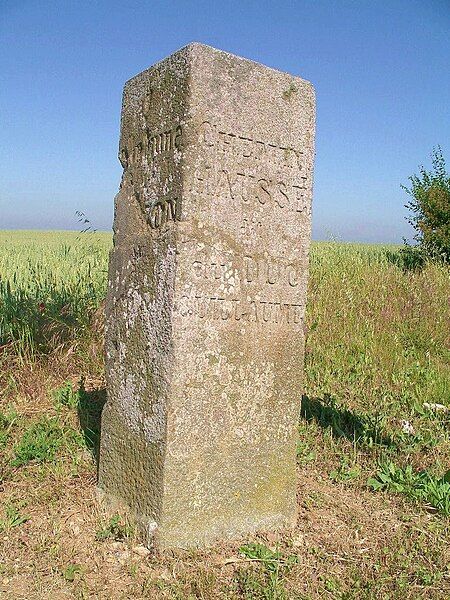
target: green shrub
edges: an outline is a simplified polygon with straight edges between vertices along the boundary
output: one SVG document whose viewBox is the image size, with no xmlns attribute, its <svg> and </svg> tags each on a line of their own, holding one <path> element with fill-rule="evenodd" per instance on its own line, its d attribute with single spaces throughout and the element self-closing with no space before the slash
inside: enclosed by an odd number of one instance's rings
<svg viewBox="0 0 450 600">
<path fill-rule="evenodd" d="M 401 186 L 412 197 L 405 206 L 413 213 L 407 219 L 416 232 L 414 239 L 417 244 L 417 249 L 425 259 L 439 260 L 450 262 L 450 176 L 447 172 L 442 150 L 438 148 L 432 152 L 432 171 L 428 171 L 421 165 L 419 175 L 410 176 L 411 187 Z M 420 260 L 416 251 L 414 261 Z"/>
<path fill-rule="evenodd" d="M 420 269 L 425 265 L 426 257 L 422 249 L 418 246 L 404 245 L 406 246 L 393 250 L 387 249 L 385 253 L 386 259 L 391 263 L 402 269 L 404 272 Z"/>
</svg>

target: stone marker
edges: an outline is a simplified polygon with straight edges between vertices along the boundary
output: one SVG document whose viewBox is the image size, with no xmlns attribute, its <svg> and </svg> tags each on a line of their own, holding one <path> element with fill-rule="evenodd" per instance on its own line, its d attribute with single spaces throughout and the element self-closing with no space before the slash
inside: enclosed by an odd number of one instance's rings
<svg viewBox="0 0 450 600">
<path fill-rule="evenodd" d="M 296 433 L 301 395 L 304 352 L 304 322 L 310 237 L 315 98 L 310 82 L 195 42 L 130 80 L 124 88 L 119 156 L 125 172 L 115 204 L 114 247 L 111 255 L 106 313 L 106 364 L 108 400 L 103 413 L 99 475 L 100 488 L 106 504 L 129 511 L 149 543 L 164 547 L 206 546 L 217 540 L 263 530 L 291 527 L 296 521 Z"/>
</svg>

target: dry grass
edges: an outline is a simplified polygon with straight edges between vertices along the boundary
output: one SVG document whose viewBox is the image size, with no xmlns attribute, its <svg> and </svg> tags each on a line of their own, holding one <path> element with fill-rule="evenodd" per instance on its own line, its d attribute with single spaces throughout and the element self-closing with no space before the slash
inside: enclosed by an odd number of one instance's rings
<svg viewBox="0 0 450 600">
<path fill-rule="evenodd" d="M 423 409 L 424 402 L 449 405 L 448 299 L 450 287 L 447 269 L 431 266 L 418 273 L 404 272 L 388 261 L 382 249 L 321 243 L 313 251 L 308 322 L 309 329 L 305 394 L 299 426 L 298 469 L 299 518 L 296 530 L 277 535 L 267 533 L 203 552 L 167 552 L 161 555 L 148 555 L 125 522 L 111 523 L 100 513 L 96 501 L 96 470 L 91 438 L 85 439 L 86 412 L 99 410 L 102 401 L 101 326 L 97 323 L 105 275 L 90 274 L 97 282 L 95 295 L 86 295 L 88 270 L 77 264 L 79 282 L 69 276 L 75 299 L 89 309 L 78 320 L 66 309 L 65 337 L 50 337 L 35 327 L 33 352 L 22 339 L 19 353 L 15 339 L 2 338 L 3 350 L 0 354 L 1 469 L 0 554 L 0 596 L 8 599 L 109 598 L 115 599 L 144 598 L 262 598 L 449 598 L 450 592 L 449 519 L 422 501 L 413 500 L 406 495 L 370 491 L 366 480 L 378 472 L 380 460 L 427 470 L 438 478 L 450 465 L 448 414 Z M 27 297 L 39 302 L 25 259 L 26 251 L 48 274 L 62 257 L 58 244 L 75 244 L 74 239 L 61 237 L 45 254 L 47 238 L 27 234 L 30 240 L 21 245 L 19 239 L 0 253 L 0 277 L 5 284 L 15 247 L 22 248 L 22 272 L 16 264 L 15 288 L 27 288 Z M 22 436 L 44 419 L 57 426 L 52 436 L 39 441 L 57 448 L 54 460 L 13 465 Z M 245 544 L 258 542 L 271 559 L 251 559 Z M 71 261 L 63 262 L 51 288 L 58 299 L 58 278 L 66 277 Z M 98 265 L 105 265 L 108 238 L 99 244 Z M 71 380 L 73 394 L 53 393 Z M 401 421 L 409 422 L 414 433 L 404 433 Z M 85 378 L 83 392 L 77 394 L 80 378 Z M 86 320 L 97 325 L 86 329 Z"/>
</svg>

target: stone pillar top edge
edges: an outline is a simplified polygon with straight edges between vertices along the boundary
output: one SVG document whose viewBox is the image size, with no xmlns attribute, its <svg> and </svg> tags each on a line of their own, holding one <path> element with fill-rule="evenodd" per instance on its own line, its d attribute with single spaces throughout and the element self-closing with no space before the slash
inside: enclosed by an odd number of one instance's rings
<svg viewBox="0 0 450 600">
<path fill-rule="evenodd" d="M 193 41 L 180 48 L 169 55 L 158 61 L 148 68 L 140 72 L 133 76 L 125 82 L 124 88 L 131 84 L 137 79 L 149 72 L 161 67 L 166 60 L 175 58 L 184 54 L 188 55 L 196 53 L 220 54 L 230 59 L 244 62 L 255 67 L 261 68 L 272 72 L 278 76 L 283 76 L 291 81 L 296 81 L 310 88 L 311 93 L 314 94 L 315 90 L 313 84 L 308 80 L 301 77 L 251 59 L 232 53 L 228 52 L 200 42 Z"/>
</svg>

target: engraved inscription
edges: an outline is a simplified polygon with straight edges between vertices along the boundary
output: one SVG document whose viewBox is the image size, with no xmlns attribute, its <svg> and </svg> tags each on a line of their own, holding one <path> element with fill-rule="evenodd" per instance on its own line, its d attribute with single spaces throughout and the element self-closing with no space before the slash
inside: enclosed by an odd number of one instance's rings
<svg viewBox="0 0 450 600">
<path fill-rule="evenodd" d="M 213 320 L 220 320 L 225 321 L 229 320 L 263 324 L 265 323 L 280 324 L 295 326 L 301 326 L 304 309 L 304 305 L 257 299 L 226 299 L 222 297 L 197 295 L 191 296 L 185 296 L 181 297 L 178 309 L 182 317 L 195 316 L 201 319 L 207 318 Z"/>
<path fill-rule="evenodd" d="M 183 133 L 181 125 L 176 125 L 155 134 L 147 127 L 139 138 L 131 137 L 122 145 L 119 157 L 125 171 L 124 178 L 132 188 L 131 194 L 141 207 L 147 222 L 152 229 L 158 229 L 167 222 L 175 222 L 181 220 L 181 200 L 173 186 L 173 170 L 183 145 L 182 141 Z M 153 190 L 155 186 L 163 192 L 164 197 L 155 197 Z M 149 164 L 152 160 L 155 164 L 153 166 Z"/>
<path fill-rule="evenodd" d="M 207 280 L 224 280 L 225 271 L 227 266 L 226 263 L 220 262 L 211 262 L 205 263 L 201 261 L 195 260 L 192 265 L 195 276 L 199 278 L 203 278 Z"/>
<path fill-rule="evenodd" d="M 282 210 L 298 216 L 310 217 L 310 193 L 312 158 L 310 154 L 288 144 L 284 145 L 257 138 L 255 135 L 229 131 L 226 127 L 215 124 L 205 119 L 199 126 L 197 141 L 205 149 L 205 161 L 194 173 L 191 182 L 191 193 L 217 201 L 229 199 L 240 202 L 243 208 L 249 209 L 242 215 L 240 230 L 243 235 L 252 235 L 262 226 L 261 213 L 258 208 Z"/>
<path fill-rule="evenodd" d="M 282 265 L 272 261 L 268 261 L 261 259 L 256 259 L 250 256 L 244 256 L 244 266 L 245 280 L 248 284 L 257 281 L 264 284 L 274 285 L 280 281 L 284 283 L 288 283 L 289 286 L 294 287 L 298 285 L 299 281 L 294 265 Z"/>
<path fill-rule="evenodd" d="M 247 136 L 221 130 L 218 126 L 208 121 L 203 121 L 200 127 L 200 132 L 199 141 L 209 147 L 215 147 L 222 155 L 233 155 L 237 157 L 250 158 L 258 160 L 274 158 L 281 161 L 289 168 L 304 169 L 304 159 L 303 152 L 296 148 L 279 145 Z"/>
<path fill-rule="evenodd" d="M 145 202 L 147 219 L 152 229 L 158 229 L 164 224 L 171 220 L 173 221 L 180 220 L 180 203 L 178 198 L 168 198 L 164 199 L 159 199 Z"/>
<path fill-rule="evenodd" d="M 301 280 L 300 275 L 295 265 L 281 260 L 253 256 L 248 254 L 239 258 L 234 256 L 213 256 L 209 258 L 198 258 L 191 263 L 191 273 L 198 285 L 203 287 L 203 291 L 192 291 L 187 295 L 182 296 L 178 309 L 182 317 L 195 317 L 223 321 L 263 324 L 283 324 L 300 328 L 304 314 L 303 305 L 296 302 L 297 297 L 296 292 Z M 292 299 L 286 298 L 278 300 L 277 295 L 286 293 L 296 293 Z M 254 285 L 263 295 L 254 294 Z"/>
<path fill-rule="evenodd" d="M 281 264 L 278 262 L 250 256 L 250 255 L 243 256 L 243 270 L 239 278 L 244 283 L 257 283 L 261 285 L 274 285 L 278 283 L 286 284 L 290 287 L 294 288 L 298 286 L 300 280 L 294 265 L 290 264 Z M 219 260 L 214 260 L 206 262 L 199 260 L 195 260 L 192 264 L 193 273 L 197 278 L 212 281 L 217 280 L 223 282 L 230 278 L 225 276 L 231 271 L 239 273 L 239 269 L 233 268 L 230 262 Z"/>
<path fill-rule="evenodd" d="M 244 205 L 248 205 L 252 202 L 258 205 L 270 207 L 274 205 L 280 208 L 300 213 L 307 211 L 309 215 L 307 199 L 305 194 L 307 189 L 306 184 L 307 176 L 300 177 L 301 183 L 294 184 L 286 183 L 279 177 L 274 178 L 268 177 L 257 177 L 251 173 L 239 172 L 234 174 L 223 168 L 217 172 L 212 169 L 207 169 L 205 173 L 198 172 L 194 174 L 193 193 L 212 198 L 220 197 L 240 200 Z"/>
<path fill-rule="evenodd" d="M 144 132 L 141 139 L 131 139 L 121 148 L 119 156 L 120 161 L 124 169 L 138 165 L 144 159 L 150 158 L 151 159 L 159 155 L 164 155 L 175 150 L 180 151 L 183 146 L 183 131 L 180 124 L 162 132 L 154 133 L 148 128 Z"/>
<path fill-rule="evenodd" d="M 181 150 L 182 144 L 182 129 L 179 124 L 177 127 L 151 136 L 147 130 L 149 154 L 152 157 L 174 149 Z"/>
</svg>

